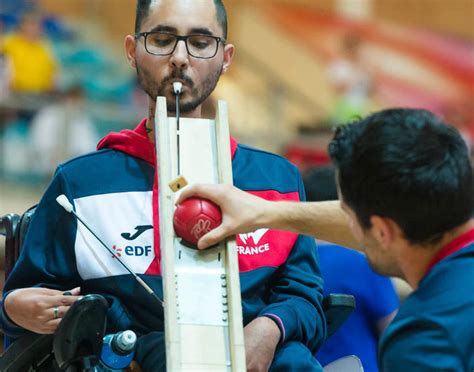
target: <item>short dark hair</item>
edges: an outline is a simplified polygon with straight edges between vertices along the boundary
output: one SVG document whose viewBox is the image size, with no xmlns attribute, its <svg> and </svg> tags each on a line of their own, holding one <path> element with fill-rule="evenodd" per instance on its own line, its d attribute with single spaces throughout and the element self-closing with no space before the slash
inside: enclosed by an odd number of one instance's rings
<svg viewBox="0 0 474 372">
<path fill-rule="evenodd" d="M 428 111 L 419 109 L 388 109 L 371 115 L 357 122 L 339 128 L 329 146 L 329 153 L 337 168 L 337 177 L 343 200 L 355 213 L 361 225 L 365 228 L 371 228 L 370 217 L 376 215 L 391 218 L 400 226 L 407 240 L 414 244 L 430 244 L 440 239 L 444 233 L 467 221 L 473 216 L 474 196 L 473 176 L 467 146 L 457 130 L 447 125 L 438 117 Z"/>
<path fill-rule="evenodd" d="M 136 12 L 135 29 L 135 33 L 140 33 L 141 24 L 148 14 L 151 3 L 152 0 L 137 0 Z M 217 19 L 222 29 L 223 33 L 223 38 L 227 40 L 227 31 L 228 27 L 227 22 L 227 13 L 224 5 L 222 0 L 214 0 L 216 11 Z"/>
</svg>

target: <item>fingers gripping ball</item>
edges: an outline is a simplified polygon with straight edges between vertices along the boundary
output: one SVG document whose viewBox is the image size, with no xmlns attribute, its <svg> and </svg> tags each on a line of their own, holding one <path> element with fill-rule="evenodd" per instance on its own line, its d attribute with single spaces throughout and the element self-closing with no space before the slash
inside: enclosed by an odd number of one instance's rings
<svg viewBox="0 0 474 372">
<path fill-rule="evenodd" d="M 222 216 L 220 208 L 215 204 L 207 199 L 197 198 L 189 198 L 178 205 L 175 211 L 173 221 L 174 229 L 177 235 L 182 238 L 184 242 L 196 249 L 197 242 L 203 235 L 220 225 L 222 221 Z"/>
</svg>

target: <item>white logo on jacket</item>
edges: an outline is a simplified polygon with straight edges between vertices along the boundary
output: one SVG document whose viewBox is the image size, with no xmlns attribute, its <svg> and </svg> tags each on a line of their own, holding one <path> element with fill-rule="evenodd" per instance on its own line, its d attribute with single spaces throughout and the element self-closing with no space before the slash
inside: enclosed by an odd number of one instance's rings
<svg viewBox="0 0 474 372">
<path fill-rule="evenodd" d="M 131 241 L 126 239 L 121 235 L 125 232 L 134 232 L 135 227 L 141 225 L 152 225 L 152 192 L 134 192 L 114 193 L 97 195 L 74 199 L 75 208 L 78 215 L 85 220 L 110 249 L 136 273 L 145 273 L 155 257 L 153 247 L 153 229 L 149 229 L 140 234 L 135 240 Z M 75 250 L 77 269 L 83 280 L 100 278 L 124 274 L 128 273 L 118 261 L 97 240 L 82 224 L 78 222 L 75 244 Z"/>
<path fill-rule="evenodd" d="M 261 229 L 259 229 L 251 233 L 239 234 L 239 236 L 243 243 L 246 244 L 251 243 L 249 242 L 248 241 L 250 237 L 253 241 L 255 245 L 257 245 L 262 237 L 264 236 L 269 229 L 265 228 Z"/>
<path fill-rule="evenodd" d="M 263 253 L 270 250 L 269 243 L 259 245 L 259 243 L 262 238 L 270 229 L 265 228 L 263 229 L 259 229 L 253 232 L 244 234 L 239 234 L 238 237 L 244 245 L 237 245 L 238 254 L 243 255 L 251 255 Z"/>
</svg>

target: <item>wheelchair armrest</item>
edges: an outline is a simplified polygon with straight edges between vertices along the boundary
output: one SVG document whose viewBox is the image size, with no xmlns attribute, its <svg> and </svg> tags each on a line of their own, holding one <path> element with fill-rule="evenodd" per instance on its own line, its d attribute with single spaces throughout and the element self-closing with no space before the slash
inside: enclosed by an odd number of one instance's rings
<svg viewBox="0 0 474 372">
<path fill-rule="evenodd" d="M 323 309 L 325 314 L 327 327 L 327 338 L 331 337 L 337 330 L 347 319 L 352 313 L 356 307 L 356 303 L 354 295 L 340 294 L 330 294 L 323 299 Z"/>
<path fill-rule="evenodd" d="M 14 236 L 16 231 L 16 227 L 18 222 L 20 218 L 17 214 L 8 214 L 1 217 L 0 218 L 0 235 L 4 235 L 7 239 L 12 239 Z"/>
<path fill-rule="evenodd" d="M 24 213 L 21 217 L 15 214 L 8 214 L 0 218 L 0 235 L 5 235 L 5 279 L 7 279 L 15 264 L 18 259 L 29 224 L 37 206 L 33 206 Z"/>
<path fill-rule="evenodd" d="M 6 273 L 10 272 L 14 265 L 16 260 L 15 250 L 15 246 L 18 226 L 20 218 L 17 214 L 8 214 L 0 218 L 0 235 L 5 235 L 5 266 L 4 268 Z M 8 276 L 6 274 L 5 278 Z"/>
</svg>

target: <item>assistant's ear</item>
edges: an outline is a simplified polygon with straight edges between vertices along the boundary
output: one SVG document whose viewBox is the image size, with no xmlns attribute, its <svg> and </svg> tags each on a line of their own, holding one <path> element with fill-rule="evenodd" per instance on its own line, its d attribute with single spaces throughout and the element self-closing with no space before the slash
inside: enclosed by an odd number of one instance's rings
<svg viewBox="0 0 474 372">
<path fill-rule="evenodd" d="M 231 65 L 232 61 L 235 51 L 235 46 L 232 44 L 226 44 L 224 47 L 224 59 L 222 69 L 222 73 L 225 73 Z"/>
<path fill-rule="evenodd" d="M 376 215 L 370 216 L 370 221 L 372 226 L 371 229 L 373 236 L 377 241 L 382 248 L 386 248 L 390 246 L 393 242 L 396 237 L 396 233 L 397 233 L 395 228 L 394 223 L 391 219 L 382 217 Z"/>
<path fill-rule="evenodd" d="M 124 42 L 124 46 L 128 63 L 132 68 L 136 68 L 136 41 L 135 37 L 131 35 L 127 35 L 125 38 Z"/>
</svg>

